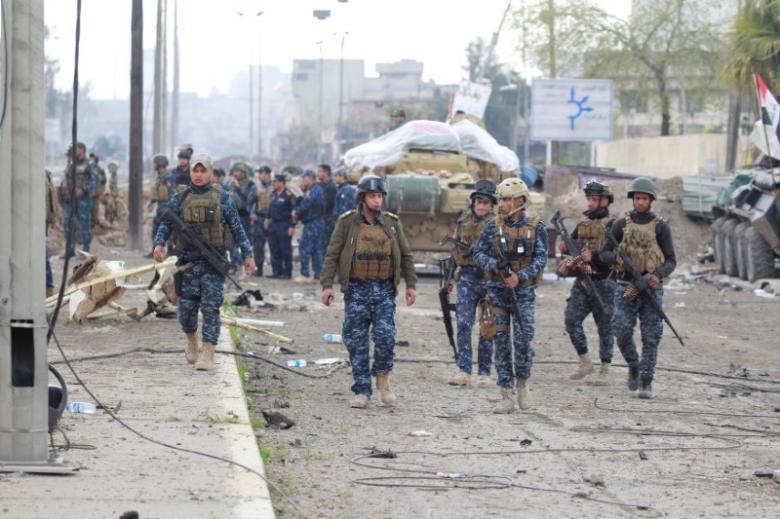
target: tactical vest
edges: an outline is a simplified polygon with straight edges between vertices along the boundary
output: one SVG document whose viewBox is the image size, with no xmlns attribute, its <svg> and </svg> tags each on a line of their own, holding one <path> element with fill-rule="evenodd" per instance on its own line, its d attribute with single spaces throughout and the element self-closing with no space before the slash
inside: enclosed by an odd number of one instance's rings
<svg viewBox="0 0 780 519">
<path fill-rule="evenodd" d="M 595 219 L 587 219 L 581 222 L 577 227 L 577 243 L 580 249 L 586 249 L 592 251 L 598 251 L 605 245 L 605 229 L 614 219 L 606 217 Z"/>
<path fill-rule="evenodd" d="M 651 273 L 664 263 L 665 259 L 662 251 L 656 239 L 656 228 L 658 223 L 662 221 L 661 218 L 656 216 L 651 222 L 644 224 L 640 224 L 633 221 L 628 213 L 625 218 L 626 223 L 623 233 L 623 238 L 620 245 L 627 253 L 635 267 L 642 273 Z M 620 268 L 621 272 L 625 270 L 621 261 Z"/>
<path fill-rule="evenodd" d="M 237 192 L 235 198 L 236 202 L 236 206 L 239 211 L 245 212 L 246 202 L 247 202 L 245 196 L 240 196 Z M 246 193 L 247 187 L 250 181 L 246 178 L 239 182 L 239 188 L 242 193 Z"/>
<path fill-rule="evenodd" d="M 83 163 L 76 166 L 76 170 L 75 177 L 76 187 L 83 190 L 88 182 L 87 167 L 87 163 Z"/>
<path fill-rule="evenodd" d="M 181 212 L 183 222 L 212 246 L 220 248 L 227 248 L 232 247 L 231 232 L 227 224 L 222 224 L 221 187 L 213 184 L 211 189 L 204 193 L 195 193 L 189 190 L 188 186 L 181 185 L 176 188 L 181 197 Z M 186 245 L 178 239 L 174 239 L 177 250 L 189 250 Z"/>
<path fill-rule="evenodd" d="M 470 212 L 460 218 L 457 225 L 456 234 L 456 238 L 468 245 L 473 245 L 479 238 L 484 227 L 491 218 L 489 215 L 479 220 L 474 214 Z M 464 267 L 466 266 L 470 267 L 477 266 L 470 251 L 466 251 L 456 245 L 452 252 L 453 258 L 458 266 Z"/>
<path fill-rule="evenodd" d="M 158 172 L 157 182 L 156 180 L 154 195 L 155 199 L 158 203 L 163 202 L 169 202 L 169 189 L 166 183 L 166 174 L 161 174 Z"/>
<path fill-rule="evenodd" d="M 497 216 L 496 221 L 496 245 L 509 262 L 511 270 L 516 273 L 532 262 L 535 248 L 536 230 L 539 222 L 539 218 L 528 218 L 525 224 L 521 227 L 512 227 L 506 224 L 503 216 Z M 531 286 L 541 282 L 542 272 L 539 272 L 536 276 L 520 282 L 520 286 Z M 503 281 L 500 275 L 494 272 L 490 275 L 494 281 Z"/>
<path fill-rule="evenodd" d="M 58 213 L 57 206 L 57 195 L 53 184 L 50 179 L 47 179 L 46 184 L 46 204 L 47 208 L 46 217 L 46 225 L 52 225 L 56 222 Z"/>
<path fill-rule="evenodd" d="M 98 177 L 99 181 L 98 186 L 94 189 L 92 193 L 92 197 L 96 199 L 100 197 L 105 190 L 107 179 L 105 172 L 101 167 L 95 165 L 92 169 L 94 174 Z"/>
<path fill-rule="evenodd" d="M 273 191 L 271 186 L 264 186 L 259 182 L 257 190 L 257 204 L 259 211 L 266 212 L 270 206 L 271 201 L 273 196 Z"/>
<path fill-rule="evenodd" d="M 350 278 L 357 280 L 387 280 L 393 278 L 392 240 L 382 225 L 361 224 L 358 232 L 355 252 L 353 257 Z"/>
</svg>

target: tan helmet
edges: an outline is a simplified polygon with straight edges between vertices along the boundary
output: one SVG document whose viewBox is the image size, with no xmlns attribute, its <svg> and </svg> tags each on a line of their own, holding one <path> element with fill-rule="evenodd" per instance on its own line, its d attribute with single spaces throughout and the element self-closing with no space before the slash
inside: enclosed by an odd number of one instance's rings
<svg viewBox="0 0 780 519">
<path fill-rule="evenodd" d="M 525 182 L 516 177 L 511 177 L 503 180 L 497 187 L 497 194 L 499 199 L 505 198 L 509 198 L 516 199 L 514 198 L 524 197 L 527 202 L 529 198 L 529 191 Z"/>
</svg>

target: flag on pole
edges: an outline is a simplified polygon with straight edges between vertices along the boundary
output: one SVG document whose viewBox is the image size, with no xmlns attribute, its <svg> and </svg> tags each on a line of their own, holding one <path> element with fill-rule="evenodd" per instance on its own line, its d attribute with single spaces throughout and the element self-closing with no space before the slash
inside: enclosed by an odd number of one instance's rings
<svg viewBox="0 0 780 519">
<path fill-rule="evenodd" d="M 771 127 L 774 134 L 780 141 L 780 105 L 767 87 L 758 73 L 755 73 L 754 75 L 761 105 L 761 122 Z"/>
</svg>

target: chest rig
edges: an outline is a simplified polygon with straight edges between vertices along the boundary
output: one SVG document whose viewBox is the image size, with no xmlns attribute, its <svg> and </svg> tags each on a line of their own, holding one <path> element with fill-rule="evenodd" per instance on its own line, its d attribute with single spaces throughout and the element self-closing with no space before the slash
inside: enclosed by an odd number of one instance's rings
<svg viewBox="0 0 780 519">
<path fill-rule="evenodd" d="M 181 206 L 182 219 L 184 223 L 204 239 L 211 246 L 220 248 L 232 246 L 232 236 L 227 224 L 222 223 L 221 187 L 217 185 L 212 185 L 211 189 L 204 193 L 195 193 L 189 190 L 187 186 L 181 185 L 177 189 L 182 199 Z M 178 251 L 186 250 L 188 246 L 179 240 L 173 239 Z"/>
<path fill-rule="evenodd" d="M 392 244 L 392 240 L 382 225 L 371 225 L 363 223 L 358 230 L 356 247 L 352 262 L 350 277 L 356 280 L 387 280 L 393 278 Z"/>
<path fill-rule="evenodd" d="M 664 263 L 665 259 L 662 251 L 656 239 L 656 227 L 662 218 L 656 216 L 652 221 L 642 224 L 634 222 L 628 213 L 625 218 L 626 223 L 623 233 L 623 238 L 620 245 L 626 252 L 637 269 L 643 273 L 651 273 Z M 625 271 L 620 263 L 620 270 Z"/>
<path fill-rule="evenodd" d="M 532 262 L 535 248 L 536 236 L 536 229 L 539 222 L 539 218 L 528 218 L 525 224 L 520 227 L 513 227 L 507 224 L 503 216 L 497 216 L 496 221 L 496 242 L 498 249 L 509 262 L 511 270 L 516 273 Z M 541 272 L 536 276 L 520 282 L 520 286 L 528 286 L 538 284 L 541 280 Z M 491 276 L 494 281 L 502 281 L 501 276 L 494 272 Z"/>
<path fill-rule="evenodd" d="M 491 219 L 487 217 L 479 219 L 470 212 L 463 215 L 458 221 L 456 233 L 456 238 L 468 245 L 473 245 L 478 239 L 485 225 Z M 477 266 L 470 251 L 463 250 L 460 246 L 453 249 L 452 255 L 457 265 L 462 267 L 469 266 Z"/>
</svg>

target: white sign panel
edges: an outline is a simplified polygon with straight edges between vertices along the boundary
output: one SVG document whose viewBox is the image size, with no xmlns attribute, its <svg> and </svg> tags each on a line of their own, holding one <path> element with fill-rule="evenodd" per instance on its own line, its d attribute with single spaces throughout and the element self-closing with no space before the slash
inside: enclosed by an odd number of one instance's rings
<svg viewBox="0 0 780 519">
<path fill-rule="evenodd" d="M 452 109 L 453 114 L 459 111 L 482 118 L 483 118 L 491 93 L 491 87 L 487 85 L 483 85 L 466 81 L 462 81 L 454 97 Z"/>
<path fill-rule="evenodd" d="M 555 79 L 553 80 L 534 80 L 532 86 L 532 119 L 531 138 L 537 141 L 581 141 L 612 140 L 612 111 L 613 95 L 612 80 L 585 80 Z"/>
</svg>

